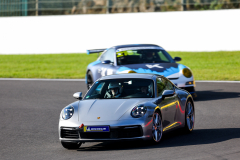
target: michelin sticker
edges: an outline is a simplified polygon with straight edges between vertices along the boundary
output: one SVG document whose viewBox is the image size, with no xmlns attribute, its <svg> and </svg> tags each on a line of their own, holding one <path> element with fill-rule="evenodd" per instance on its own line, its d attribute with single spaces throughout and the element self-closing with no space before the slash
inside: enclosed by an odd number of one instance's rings
<svg viewBox="0 0 240 160">
<path fill-rule="evenodd" d="M 84 132 L 109 132 L 109 126 L 84 126 Z"/>
</svg>

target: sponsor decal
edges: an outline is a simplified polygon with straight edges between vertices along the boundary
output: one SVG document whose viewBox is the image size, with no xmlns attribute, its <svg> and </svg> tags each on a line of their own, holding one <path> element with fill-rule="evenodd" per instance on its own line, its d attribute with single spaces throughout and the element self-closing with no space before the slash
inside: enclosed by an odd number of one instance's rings
<svg viewBox="0 0 240 160">
<path fill-rule="evenodd" d="M 98 69 L 98 73 L 101 73 L 101 76 L 112 75 L 113 74 L 113 70 L 112 69 L 102 68 L 104 67 Z"/>
<path fill-rule="evenodd" d="M 110 131 L 109 126 L 84 126 L 84 132 L 109 132 Z"/>
</svg>

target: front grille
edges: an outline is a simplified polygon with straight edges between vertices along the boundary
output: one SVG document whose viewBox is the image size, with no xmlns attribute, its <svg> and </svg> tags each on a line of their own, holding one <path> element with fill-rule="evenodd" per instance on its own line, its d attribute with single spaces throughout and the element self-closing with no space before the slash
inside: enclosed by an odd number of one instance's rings
<svg viewBox="0 0 240 160">
<path fill-rule="evenodd" d="M 80 137 L 84 139 L 109 139 L 110 137 L 110 132 L 90 132 L 92 133 L 86 132 L 80 132 Z"/>
<path fill-rule="evenodd" d="M 141 126 L 124 126 L 126 127 L 112 128 L 111 127 L 110 132 L 80 132 L 80 137 L 84 139 L 109 139 L 126 138 L 141 137 L 143 134 Z"/>
<path fill-rule="evenodd" d="M 67 128 L 65 127 L 63 128 L 61 128 L 61 138 L 77 139 L 79 138 L 79 133 L 77 130 L 73 130 L 76 128 L 72 128 L 68 127 Z"/>
<path fill-rule="evenodd" d="M 142 128 L 139 126 L 134 127 L 136 128 L 129 128 L 117 129 L 118 134 L 118 138 L 126 138 L 139 137 L 143 135 L 142 132 Z"/>
</svg>

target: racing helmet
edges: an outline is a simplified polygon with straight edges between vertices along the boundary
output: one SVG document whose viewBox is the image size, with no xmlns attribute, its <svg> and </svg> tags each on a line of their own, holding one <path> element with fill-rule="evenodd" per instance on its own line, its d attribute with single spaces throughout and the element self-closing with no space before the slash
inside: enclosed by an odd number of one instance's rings
<svg viewBox="0 0 240 160">
<path fill-rule="evenodd" d="M 120 93 L 120 87 L 121 87 L 118 82 L 110 82 L 108 88 L 108 89 L 112 89 L 117 88 L 117 92 L 114 94 L 116 95 Z"/>
</svg>

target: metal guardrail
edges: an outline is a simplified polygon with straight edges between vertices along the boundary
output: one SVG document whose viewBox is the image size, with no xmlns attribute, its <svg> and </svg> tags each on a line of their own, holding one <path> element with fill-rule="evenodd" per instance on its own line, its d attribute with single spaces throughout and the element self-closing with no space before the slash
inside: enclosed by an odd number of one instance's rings
<svg viewBox="0 0 240 160">
<path fill-rule="evenodd" d="M 51 15 L 58 15 L 81 14 L 98 14 L 119 13 L 142 12 L 150 12 L 173 11 L 201 10 L 231 9 L 240 8 L 240 0 L 0 0 L 0 16 L 28 16 Z"/>
</svg>

